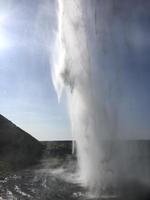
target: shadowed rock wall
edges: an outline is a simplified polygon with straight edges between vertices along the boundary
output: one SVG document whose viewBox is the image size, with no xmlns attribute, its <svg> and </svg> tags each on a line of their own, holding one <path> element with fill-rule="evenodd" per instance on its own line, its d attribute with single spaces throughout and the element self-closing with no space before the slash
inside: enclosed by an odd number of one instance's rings
<svg viewBox="0 0 150 200">
<path fill-rule="evenodd" d="M 10 121 L 1 115 L 0 116 L 0 163 L 8 163 L 5 165 L 9 165 L 10 168 L 15 169 L 16 169 L 27 166 L 34 163 L 41 155 L 42 154 L 43 146 L 40 142 L 24 131 L 18 127 Z"/>
</svg>

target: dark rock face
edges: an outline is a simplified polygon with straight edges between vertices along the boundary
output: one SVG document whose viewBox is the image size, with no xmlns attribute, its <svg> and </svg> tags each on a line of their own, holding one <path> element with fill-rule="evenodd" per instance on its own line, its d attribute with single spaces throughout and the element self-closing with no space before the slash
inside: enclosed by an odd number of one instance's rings
<svg viewBox="0 0 150 200">
<path fill-rule="evenodd" d="M 56 157 L 58 156 L 60 157 L 64 157 L 68 155 L 72 154 L 72 141 L 43 141 L 42 144 L 46 147 L 45 152 L 45 153 L 47 157 L 49 156 L 54 157 L 52 156 Z"/>
<path fill-rule="evenodd" d="M 28 166 L 28 165 L 32 164 L 39 158 L 41 154 L 43 149 L 43 145 L 37 140 L 27 133 L 18 127 L 10 121 L 1 115 L 0 116 L 0 169 L 4 167 L 6 168 L 17 169 Z"/>
</svg>

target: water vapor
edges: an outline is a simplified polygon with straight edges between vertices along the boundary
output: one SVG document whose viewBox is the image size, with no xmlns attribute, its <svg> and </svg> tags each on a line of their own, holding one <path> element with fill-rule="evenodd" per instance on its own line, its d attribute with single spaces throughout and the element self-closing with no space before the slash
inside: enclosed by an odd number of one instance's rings
<svg viewBox="0 0 150 200">
<path fill-rule="evenodd" d="M 122 68 L 121 61 L 123 56 L 119 51 L 119 46 L 118 42 L 125 40 L 121 38 L 116 38 L 116 33 L 112 25 L 116 26 L 119 22 L 112 17 L 115 8 L 113 3 L 104 1 L 99 1 L 99 12 L 97 9 L 96 1 L 85 1 L 78 0 L 74 1 L 66 0 L 58 0 L 58 29 L 56 39 L 54 64 L 52 70 L 52 77 L 54 86 L 58 96 L 59 102 L 63 93 L 67 96 L 68 108 L 72 130 L 73 138 L 76 142 L 77 148 L 77 153 L 79 168 L 81 182 L 92 190 L 90 191 L 99 192 L 110 184 L 113 188 L 119 179 L 133 174 L 138 175 L 138 170 L 134 174 L 133 165 L 130 161 L 138 148 L 136 148 L 128 154 L 127 147 L 122 147 L 123 142 L 119 142 L 119 135 L 120 127 L 119 120 L 121 103 L 123 96 L 123 90 L 121 77 L 122 73 Z M 126 167 L 126 162 L 130 164 Z"/>
<path fill-rule="evenodd" d="M 107 112 L 105 104 L 106 92 L 104 95 L 104 88 L 106 85 L 99 88 L 101 95 L 102 93 L 101 99 L 99 99 L 99 95 L 96 94 L 93 70 L 95 66 L 92 66 L 88 41 L 87 34 L 86 25 L 84 19 L 81 2 L 80 0 L 75 1 L 58 1 L 58 33 L 56 43 L 57 54 L 56 61 L 52 70 L 53 82 L 58 95 L 59 100 L 64 90 L 65 94 L 66 93 L 68 101 L 68 106 L 72 130 L 73 138 L 77 144 L 77 150 L 78 160 L 81 178 L 83 184 L 92 188 L 98 187 L 103 177 L 103 167 L 101 163 L 103 159 L 103 155 L 99 139 L 101 139 L 99 135 L 106 137 L 107 139 L 110 135 L 108 124 L 106 126 L 106 118 L 108 118 L 107 123 L 110 116 L 107 116 Z M 112 127 L 109 128 L 112 130 Z"/>
</svg>

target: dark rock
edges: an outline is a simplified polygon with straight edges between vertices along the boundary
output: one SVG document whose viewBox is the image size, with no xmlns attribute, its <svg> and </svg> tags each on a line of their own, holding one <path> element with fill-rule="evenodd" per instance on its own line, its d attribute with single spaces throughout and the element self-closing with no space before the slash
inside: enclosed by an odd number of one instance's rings
<svg viewBox="0 0 150 200">
<path fill-rule="evenodd" d="M 0 116 L 0 165 L 1 171 L 9 169 L 19 169 L 23 167 L 25 167 L 36 162 L 39 157 L 41 156 L 43 148 L 43 146 L 40 142 L 24 131 L 18 127 L 10 121 L 1 115 Z"/>
<path fill-rule="evenodd" d="M 63 157 L 64 157 L 68 155 L 72 154 L 72 141 L 43 141 L 42 144 L 46 147 L 45 152 L 45 156 L 47 157 L 51 156 L 58 157 L 56 156 Z"/>
</svg>

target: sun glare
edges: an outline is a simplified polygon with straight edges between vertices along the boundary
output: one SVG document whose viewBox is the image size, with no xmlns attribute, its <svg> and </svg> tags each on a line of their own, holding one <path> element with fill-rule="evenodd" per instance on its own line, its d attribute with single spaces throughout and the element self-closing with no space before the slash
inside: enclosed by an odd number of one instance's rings
<svg viewBox="0 0 150 200">
<path fill-rule="evenodd" d="M 10 44 L 7 37 L 2 33 L 1 32 L 0 30 L 0 49 L 4 49 L 10 47 Z"/>
<path fill-rule="evenodd" d="M 1 15 L 0 18 L 0 49 L 5 49 L 9 47 L 10 47 L 10 43 L 9 39 L 8 34 L 5 29 L 6 28 L 4 28 L 7 22 L 7 16 L 5 15 Z"/>
</svg>

